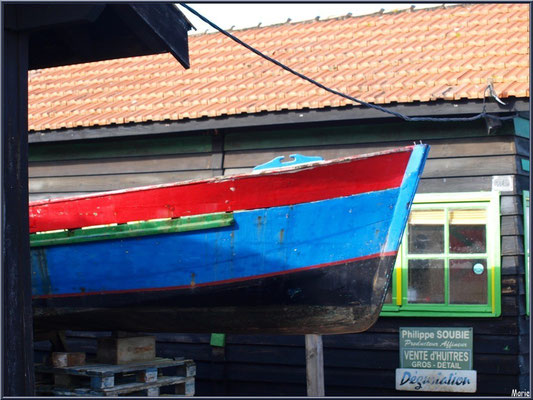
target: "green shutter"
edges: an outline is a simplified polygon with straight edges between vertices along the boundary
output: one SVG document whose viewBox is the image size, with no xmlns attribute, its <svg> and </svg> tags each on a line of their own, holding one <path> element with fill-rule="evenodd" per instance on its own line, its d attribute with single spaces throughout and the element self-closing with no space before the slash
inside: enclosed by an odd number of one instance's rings
<svg viewBox="0 0 533 400">
<path fill-rule="evenodd" d="M 517 117 L 513 119 L 514 124 L 515 134 L 522 137 L 529 138 L 530 134 L 530 130 L 529 127 L 530 123 L 528 119 L 523 118 L 519 117 Z"/>
</svg>

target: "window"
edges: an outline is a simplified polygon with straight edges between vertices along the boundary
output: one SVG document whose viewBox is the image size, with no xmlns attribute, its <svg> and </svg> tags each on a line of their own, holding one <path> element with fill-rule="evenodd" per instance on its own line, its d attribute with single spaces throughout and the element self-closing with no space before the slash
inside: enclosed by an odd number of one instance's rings
<svg viewBox="0 0 533 400">
<path fill-rule="evenodd" d="M 392 285 L 389 290 L 381 316 L 499 316 L 501 308 L 500 301 L 500 235 L 499 192 L 481 192 L 477 193 L 433 194 L 419 194 L 415 198 L 393 272 Z"/>
<path fill-rule="evenodd" d="M 529 243 L 530 225 L 529 196 L 529 191 L 524 191 L 523 194 L 524 220 L 524 242 L 525 264 L 525 289 L 526 299 L 526 313 L 529 317 L 530 313 L 530 290 L 529 292 L 530 280 L 529 278 L 530 274 L 530 254 Z"/>
</svg>

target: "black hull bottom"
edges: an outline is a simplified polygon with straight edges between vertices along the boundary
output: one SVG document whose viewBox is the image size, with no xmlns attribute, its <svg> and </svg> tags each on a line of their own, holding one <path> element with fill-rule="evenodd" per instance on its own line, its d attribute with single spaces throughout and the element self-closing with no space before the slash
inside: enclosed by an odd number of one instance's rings
<svg viewBox="0 0 533 400">
<path fill-rule="evenodd" d="M 379 316 L 396 256 L 383 256 L 339 265 L 301 271 L 288 274 L 214 286 L 164 291 L 142 291 L 127 293 L 92 295 L 33 300 L 35 333 L 53 330 L 72 330 L 166 332 L 195 332 L 298 334 L 333 334 L 361 332 L 371 327 Z"/>
</svg>

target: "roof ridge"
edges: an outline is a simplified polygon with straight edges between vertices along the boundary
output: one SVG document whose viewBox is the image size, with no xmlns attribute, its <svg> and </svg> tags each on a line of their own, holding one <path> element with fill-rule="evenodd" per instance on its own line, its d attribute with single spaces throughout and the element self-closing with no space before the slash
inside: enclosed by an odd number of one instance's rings
<svg viewBox="0 0 533 400">
<path fill-rule="evenodd" d="M 462 7 L 474 6 L 480 3 L 463 3 L 450 5 L 446 5 L 446 2 L 435 6 L 421 9 L 416 9 L 416 4 L 410 8 L 404 9 L 396 9 L 388 11 L 378 11 L 373 13 L 358 15 L 353 15 L 351 12 L 344 15 L 328 17 L 324 19 L 319 19 L 316 17 L 312 19 L 300 21 L 292 21 L 289 17 L 286 22 L 275 23 L 268 25 L 260 25 L 254 26 L 235 29 L 222 29 L 228 32 L 240 32 L 285 26 L 292 26 L 302 24 L 307 24 L 317 22 L 330 22 L 335 20 L 358 19 L 375 16 L 390 15 L 396 15 L 406 13 L 428 11 L 433 11 L 445 8 L 446 9 L 450 9 Z M 209 32 L 204 32 L 194 33 L 188 36 L 196 38 L 212 35 L 220 33 L 219 31 Z"/>
</svg>

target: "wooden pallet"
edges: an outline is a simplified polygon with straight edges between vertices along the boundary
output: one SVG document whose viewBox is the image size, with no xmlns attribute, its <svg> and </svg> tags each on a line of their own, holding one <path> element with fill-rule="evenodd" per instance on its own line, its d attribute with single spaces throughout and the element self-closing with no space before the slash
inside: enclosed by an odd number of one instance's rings
<svg viewBox="0 0 533 400">
<path fill-rule="evenodd" d="M 60 396 L 103 396 L 136 395 L 155 396 L 164 395 L 193 396 L 195 391 L 195 382 L 196 366 L 192 360 L 155 358 L 155 360 L 116 365 L 102 364 L 88 364 L 80 366 L 62 367 L 58 368 L 45 365 L 37 365 L 35 369 L 36 375 L 39 379 L 36 388 L 37 393 L 43 395 L 50 394 Z"/>
</svg>

